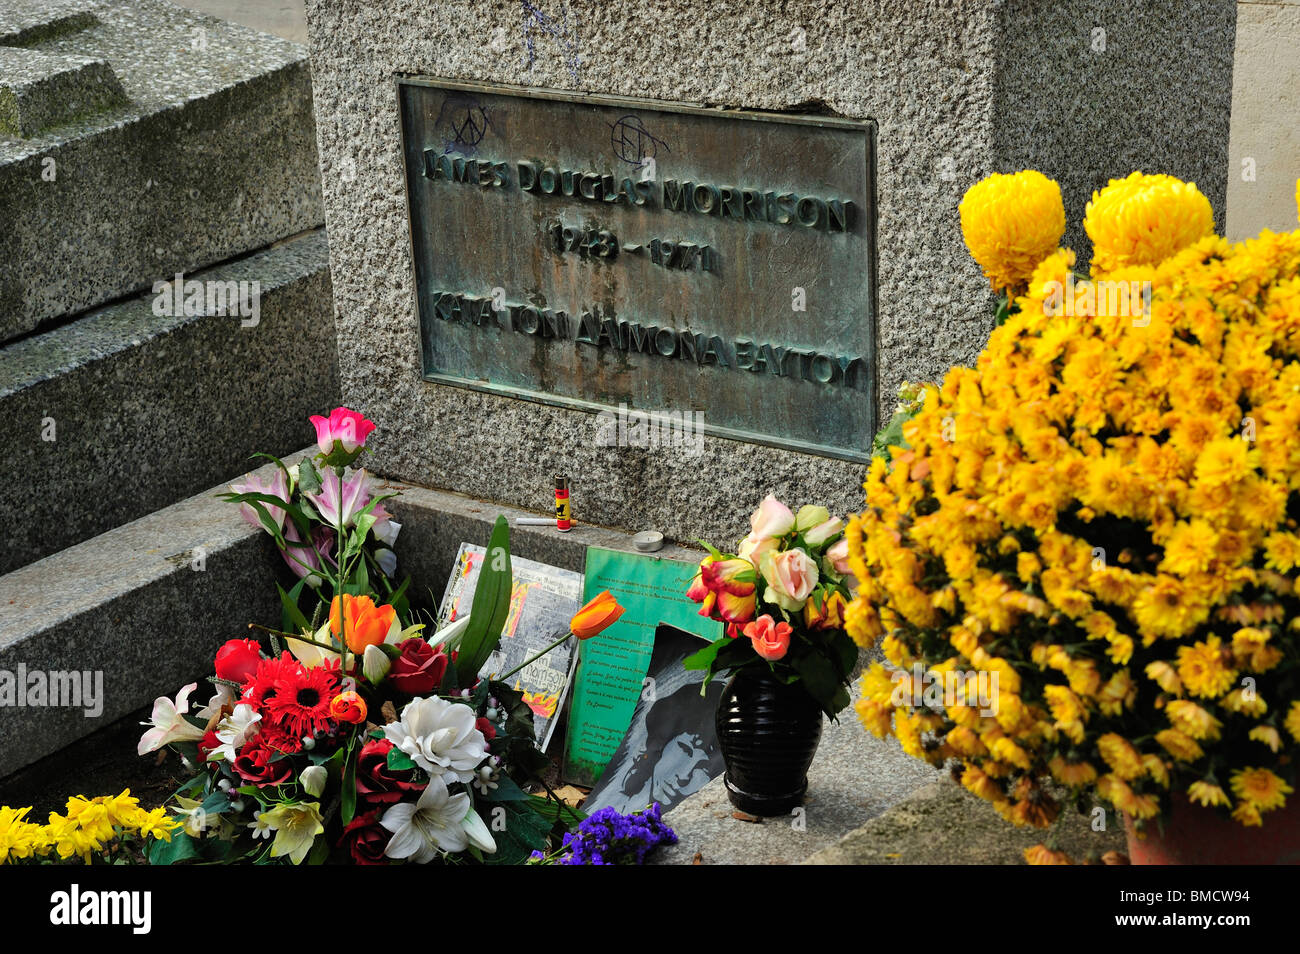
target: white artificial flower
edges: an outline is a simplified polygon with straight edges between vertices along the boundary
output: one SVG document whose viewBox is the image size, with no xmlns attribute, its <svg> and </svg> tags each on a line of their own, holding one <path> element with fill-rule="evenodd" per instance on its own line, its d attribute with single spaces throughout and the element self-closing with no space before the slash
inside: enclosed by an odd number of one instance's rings
<svg viewBox="0 0 1300 954">
<path fill-rule="evenodd" d="M 397 558 L 395 553 L 390 549 L 378 549 L 375 553 L 375 560 L 382 572 L 390 579 L 396 577 L 397 567 Z"/>
<path fill-rule="evenodd" d="M 388 724 L 385 728 L 385 736 L 430 775 L 447 783 L 455 781 L 466 783 L 470 781 L 476 768 L 488 755 L 486 739 L 476 726 L 476 714 L 468 705 L 450 702 L 436 697 L 414 698 L 402 711 L 399 721 Z"/>
<path fill-rule="evenodd" d="M 141 738 L 138 745 L 138 755 L 144 755 L 173 742 L 201 740 L 205 734 L 204 729 L 192 725 L 184 716 L 189 712 L 189 695 L 197 689 L 197 683 L 191 683 L 181 689 L 174 702 L 165 696 L 156 698 L 149 722 L 140 723 L 151 727 Z"/>
<path fill-rule="evenodd" d="M 303 770 L 299 777 L 299 781 L 303 788 L 310 796 L 319 797 L 324 791 L 329 774 L 323 765 L 311 765 Z"/>
<path fill-rule="evenodd" d="M 225 683 L 217 683 L 216 690 L 210 699 L 206 707 L 197 712 L 198 717 L 205 720 L 210 720 L 219 713 L 227 705 L 234 702 L 236 698 L 235 690 Z"/>
<path fill-rule="evenodd" d="M 263 820 L 264 811 L 257 811 L 254 815 L 254 821 L 248 823 L 246 827 L 252 830 L 251 837 L 255 839 L 259 838 L 268 839 L 274 834 L 275 829 L 271 826 L 269 822 Z"/>
<path fill-rule="evenodd" d="M 407 859 L 422 864 L 432 861 L 439 851 L 456 852 L 464 850 L 471 840 L 463 823 L 468 813 L 475 816 L 469 795 L 463 792 L 452 796 L 440 778 L 434 775 L 416 803 L 400 802 L 387 809 L 380 824 L 393 834 L 385 850 L 387 856 L 398 859 Z"/>
<path fill-rule="evenodd" d="M 260 713 L 255 712 L 251 705 L 243 702 L 235 707 L 234 712 L 220 722 L 214 732 L 222 744 L 212 750 L 209 755 L 209 760 L 223 758 L 232 763 L 236 760 L 237 751 L 261 728 L 256 724 L 262 719 Z"/>
<path fill-rule="evenodd" d="M 391 669 L 391 662 L 387 656 L 376 644 L 366 645 L 362 660 L 362 668 L 364 677 L 375 686 L 381 683 Z"/>
</svg>

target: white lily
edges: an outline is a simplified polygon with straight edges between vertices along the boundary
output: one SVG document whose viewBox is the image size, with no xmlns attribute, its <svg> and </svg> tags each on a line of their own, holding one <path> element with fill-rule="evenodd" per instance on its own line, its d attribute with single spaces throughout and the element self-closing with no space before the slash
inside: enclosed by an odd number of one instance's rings
<svg viewBox="0 0 1300 954">
<path fill-rule="evenodd" d="M 495 853 L 497 849 L 496 843 L 481 816 L 472 807 L 463 820 L 462 824 L 470 843 L 486 853 Z"/>
<path fill-rule="evenodd" d="M 398 859 L 407 859 L 422 864 L 432 861 L 440 851 L 455 852 L 464 850 L 470 843 L 470 837 L 463 822 L 467 812 L 473 814 L 470 797 L 464 792 L 449 796 L 448 787 L 435 775 L 415 803 L 399 802 L 386 811 L 380 822 L 383 827 L 393 833 L 385 852 L 387 856 Z"/>
<path fill-rule="evenodd" d="M 150 721 L 141 723 L 153 727 L 143 734 L 138 744 L 138 754 L 142 756 L 174 742 L 200 741 L 206 732 L 184 718 L 189 712 L 189 695 L 197 689 L 197 683 L 190 683 L 181 689 L 174 702 L 165 696 L 155 699 Z"/>
<path fill-rule="evenodd" d="M 223 758 L 232 764 L 235 760 L 237 752 L 248 740 L 259 731 L 259 723 L 262 717 L 248 703 L 241 703 L 235 707 L 234 712 L 220 722 L 215 731 L 217 737 L 222 744 L 213 749 L 208 755 L 209 761 Z"/>
</svg>

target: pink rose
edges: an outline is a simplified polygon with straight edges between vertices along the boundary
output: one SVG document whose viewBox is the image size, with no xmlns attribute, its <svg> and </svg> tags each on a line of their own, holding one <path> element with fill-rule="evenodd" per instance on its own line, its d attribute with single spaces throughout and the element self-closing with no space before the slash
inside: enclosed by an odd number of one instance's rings
<svg viewBox="0 0 1300 954">
<path fill-rule="evenodd" d="M 774 554 L 770 553 L 765 556 L 762 565 L 762 573 L 768 585 L 764 598 L 788 611 L 799 610 L 818 582 L 819 574 L 815 561 L 802 549 L 793 549 Z"/>
<path fill-rule="evenodd" d="M 844 522 L 841 518 L 835 517 L 828 519 L 808 530 L 804 534 L 804 540 L 808 545 L 816 547 L 821 545 L 842 531 L 844 527 Z"/>
<path fill-rule="evenodd" d="M 844 575 L 850 572 L 848 560 L 848 538 L 843 538 L 827 549 L 825 556 L 835 572 Z"/>
<path fill-rule="evenodd" d="M 316 429 L 318 448 L 331 466 L 341 466 L 349 462 L 365 444 L 369 434 L 375 429 L 376 425 L 361 414 L 344 407 L 338 407 L 331 412 L 328 418 L 313 414 L 310 419 Z"/>
<path fill-rule="evenodd" d="M 779 548 L 780 540 L 776 537 L 759 538 L 751 534 L 741 540 L 738 545 L 737 554 L 740 558 L 745 560 L 756 566 L 760 564 L 764 555 Z"/>
<path fill-rule="evenodd" d="M 755 652 L 767 661 L 775 661 L 784 657 L 789 650 L 792 628 L 788 622 L 775 623 L 772 616 L 765 614 L 745 626 L 743 631 L 750 639 Z"/>
<path fill-rule="evenodd" d="M 795 526 L 795 516 L 788 507 L 769 494 L 751 516 L 751 538 L 757 541 L 767 538 L 784 536 Z"/>
<path fill-rule="evenodd" d="M 842 538 L 826 550 L 824 555 L 826 564 L 830 570 L 844 578 L 851 595 L 855 595 L 859 582 L 850 569 L 848 557 L 848 543 L 847 538 Z"/>
</svg>

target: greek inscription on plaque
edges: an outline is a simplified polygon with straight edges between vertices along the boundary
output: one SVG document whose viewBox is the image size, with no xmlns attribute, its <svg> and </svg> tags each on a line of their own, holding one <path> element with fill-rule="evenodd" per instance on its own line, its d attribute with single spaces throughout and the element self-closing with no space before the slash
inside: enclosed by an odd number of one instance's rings
<svg viewBox="0 0 1300 954">
<path fill-rule="evenodd" d="M 874 124 L 836 118 L 708 109 L 652 101 L 402 78 L 397 81 L 424 377 L 435 382 L 594 411 L 613 408 L 700 414 L 707 434 L 849 459 L 865 459 L 875 427 L 875 267 Z"/>
</svg>

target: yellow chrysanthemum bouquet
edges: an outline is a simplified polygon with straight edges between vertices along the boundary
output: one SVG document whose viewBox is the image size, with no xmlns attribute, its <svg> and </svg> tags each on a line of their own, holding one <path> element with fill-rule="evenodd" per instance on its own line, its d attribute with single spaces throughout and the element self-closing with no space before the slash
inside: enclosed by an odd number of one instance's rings
<svg viewBox="0 0 1300 954">
<path fill-rule="evenodd" d="M 1165 815 L 1177 799 L 1221 808 L 1243 825 L 1260 825 L 1292 795 L 1300 720 L 1300 232 L 1270 234 L 1234 246 L 1214 235 L 1210 204 L 1194 186 L 1166 176 L 1135 174 L 1093 195 L 1084 224 L 1094 246 L 1090 277 L 1073 274 L 1074 254 L 1057 246 L 1065 225 L 1058 186 L 1035 171 L 989 178 L 968 191 L 960 214 L 968 247 L 996 289 L 1009 289 L 1009 306 L 974 368 L 953 368 L 903 428 L 903 440 L 869 467 L 865 511 L 848 526 L 850 564 L 860 584 L 845 623 L 863 647 L 880 642 L 887 661 L 864 672 L 858 713 L 871 732 L 895 735 L 910 755 L 953 768 L 961 782 L 1015 824 L 1048 827 L 1058 814 L 1060 790 L 1080 801 L 1093 794 L 1141 824 Z"/>
</svg>

